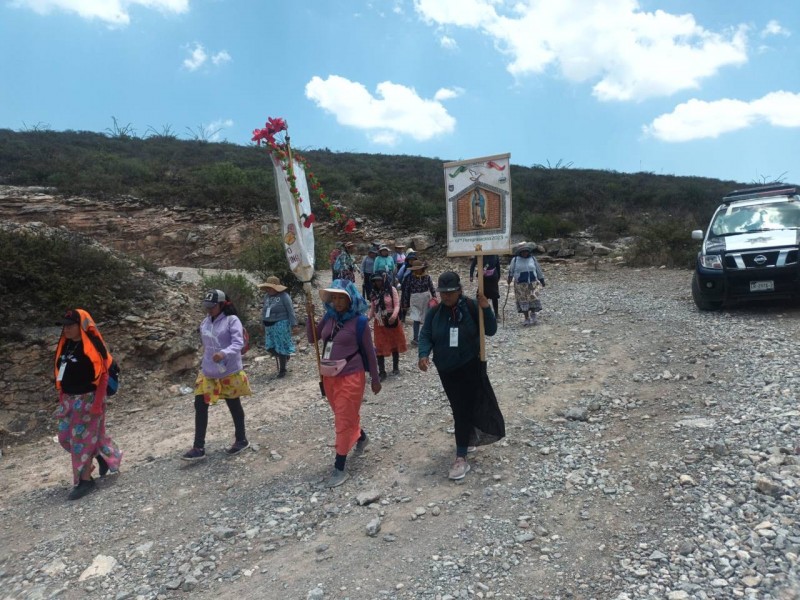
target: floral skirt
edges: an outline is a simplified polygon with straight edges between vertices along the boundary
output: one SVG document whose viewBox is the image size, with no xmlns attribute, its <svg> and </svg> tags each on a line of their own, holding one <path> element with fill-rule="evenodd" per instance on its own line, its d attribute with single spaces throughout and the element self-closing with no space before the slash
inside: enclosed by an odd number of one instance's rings
<svg viewBox="0 0 800 600">
<path fill-rule="evenodd" d="M 528 282 L 514 282 L 514 293 L 518 312 L 522 313 L 530 311 L 538 312 L 542 310 L 541 302 L 538 298 L 536 292 L 536 284 Z"/>
<path fill-rule="evenodd" d="M 288 319 L 284 319 L 275 323 L 275 324 L 265 328 L 265 344 L 266 350 L 273 354 L 288 356 L 296 353 L 296 348 L 291 333 L 291 326 Z"/>
<path fill-rule="evenodd" d="M 86 394 L 76 395 L 62 394 L 55 415 L 58 419 L 58 439 L 61 446 L 70 453 L 72 461 L 73 481 L 77 486 L 81 474 L 90 468 L 95 456 L 102 455 L 111 470 L 118 469 L 123 455 L 105 430 L 105 410 L 99 414 L 92 414 L 90 410 L 94 401 L 94 391 Z"/>
<path fill-rule="evenodd" d="M 391 356 L 394 352 L 403 353 L 407 351 L 407 344 L 404 329 L 401 323 L 394 327 L 387 327 L 380 324 L 379 325 L 377 319 L 374 324 L 374 331 L 373 336 L 376 353 L 377 356 Z"/>
<path fill-rule="evenodd" d="M 252 393 L 247 376 L 243 370 L 218 379 L 208 377 L 201 372 L 198 376 L 195 383 L 194 396 L 202 395 L 206 404 L 216 404 L 220 398 L 225 399 L 230 399 L 239 398 L 243 396 L 251 396 Z"/>
</svg>

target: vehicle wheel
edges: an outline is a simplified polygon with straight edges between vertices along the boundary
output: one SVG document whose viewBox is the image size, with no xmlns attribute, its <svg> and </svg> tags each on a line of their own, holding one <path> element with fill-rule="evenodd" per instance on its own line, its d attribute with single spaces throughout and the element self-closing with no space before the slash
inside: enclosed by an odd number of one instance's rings
<svg viewBox="0 0 800 600">
<path fill-rule="evenodd" d="M 693 276 L 691 285 L 692 297 L 698 309 L 702 311 L 712 311 L 721 309 L 722 305 L 722 301 L 712 301 L 705 299 L 700 291 L 697 274 L 695 273 Z"/>
</svg>

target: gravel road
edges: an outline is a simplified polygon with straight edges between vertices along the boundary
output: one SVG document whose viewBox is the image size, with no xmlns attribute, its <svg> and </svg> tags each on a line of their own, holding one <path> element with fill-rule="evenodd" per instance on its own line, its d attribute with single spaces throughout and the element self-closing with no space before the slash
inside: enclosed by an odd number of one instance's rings
<svg viewBox="0 0 800 600">
<path fill-rule="evenodd" d="M 445 478 L 454 452 L 448 405 L 435 372 L 419 373 L 410 354 L 402 357 L 400 377 L 390 377 L 379 396 L 368 395 L 361 415 L 372 441 L 364 455 L 347 460 L 352 479 L 332 491 L 319 486 L 332 461 L 332 420 L 311 373 L 313 353 L 305 346 L 291 362 L 289 378 L 274 380 L 274 362 L 256 353 L 247 355 L 255 396 L 244 403 L 253 450 L 229 459 L 220 450 L 231 442 L 232 428 L 224 405 L 211 410 L 208 461 L 190 466 L 177 459 L 192 439 L 191 396 L 178 386 L 131 399 L 121 392 L 111 410 L 109 428 L 126 454 L 120 476 L 100 483 L 98 491 L 75 504 L 66 501 L 70 480 L 67 455 L 49 437 L 30 444 L 5 448 L 0 463 L 0 598 L 220 599 L 579 599 L 800 598 L 797 561 L 800 551 L 798 427 L 796 342 L 800 328 L 800 312 L 796 304 L 770 304 L 699 314 L 690 299 L 690 272 L 661 269 L 640 270 L 544 264 L 547 280 L 539 326 L 523 327 L 509 300 L 505 324 L 487 344 L 490 374 L 507 422 L 507 439 L 470 455 L 472 470 L 461 483 Z"/>
</svg>

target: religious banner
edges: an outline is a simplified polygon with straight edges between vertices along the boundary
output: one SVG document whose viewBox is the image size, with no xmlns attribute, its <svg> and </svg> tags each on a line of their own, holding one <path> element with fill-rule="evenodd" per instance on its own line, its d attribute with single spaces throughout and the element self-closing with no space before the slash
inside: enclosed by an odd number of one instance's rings
<svg viewBox="0 0 800 600">
<path fill-rule="evenodd" d="M 477 254 L 510 254 L 511 216 L 510 154 L 498 155 L 446 163 L 443 165 L 446 194 L 447 256 L 473 256 Z"/>
<path fill-rule="evenodd" d="M 314 274 L 314 238 L 313 225 L 308 222 L 308 216 L 312 214 L 309 194 L 304 167 L 296 160 L 292 160 L 290 169 L 288 161 L 281 161 L 275 156 L 271 156 L 274 169 L 282 236 L 289 267 L 300 282 L 310 282 Z"/>
</svg>

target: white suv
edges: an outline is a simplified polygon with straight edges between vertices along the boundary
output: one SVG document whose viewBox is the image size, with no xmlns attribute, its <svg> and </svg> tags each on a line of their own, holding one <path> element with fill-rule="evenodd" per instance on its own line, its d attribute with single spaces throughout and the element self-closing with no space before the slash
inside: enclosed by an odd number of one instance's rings
<svg viewBox="0 0 800 600">
<path fill-rule="evenodd" d="M 721 308 L 724 302 L 731 301 L 794 296 L 800 295 L 800 268 L 798 264 L 800 217 L 800 199 L 797 186 L 780 184 L 736 190 L 724 197 L 711 220 L 708 231 L 696 230 L 691 233 L 693 239 L 702 241 L 692 282 L 692 297 L 700 310 L 713 310 Z"/>
</svg>

